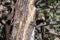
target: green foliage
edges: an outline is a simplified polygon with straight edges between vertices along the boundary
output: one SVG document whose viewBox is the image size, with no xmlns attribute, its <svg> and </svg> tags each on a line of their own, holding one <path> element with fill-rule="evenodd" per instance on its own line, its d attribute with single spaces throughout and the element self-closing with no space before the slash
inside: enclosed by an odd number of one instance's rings
<svg viewBox="0 0 60 40">
<path fill-rule="evenodd" d="M 59 21 L 60 20 L 60 8 L 59 7 L 60 7 L 60 0 L 57 1 L 57 0 L 48 0 L 49 1 L 43 2 L 42 4 L 40 1 L 38 5 L 39 5 L 40 8 L 39 11 L 44 13 L 45 16 L 50 18 L 46 18 L 46 21 Z M 60 24 L 59 25 L 48 25 L 48 26 L 45 26 L 47 28 L 55 30 L 55 32 L 60 32 Z M 54 38 L 55 36 L 52 35 L 51 33 L 48 37 L 48 38 L 50 38 L 50 40 L 54 40 Z M 45 5 L 47 8 L 44 7 Z M 48 7 L 47 6 L 48 6 Z M 43 8 L 42 8 L 43 7 Z"/>
</svg>

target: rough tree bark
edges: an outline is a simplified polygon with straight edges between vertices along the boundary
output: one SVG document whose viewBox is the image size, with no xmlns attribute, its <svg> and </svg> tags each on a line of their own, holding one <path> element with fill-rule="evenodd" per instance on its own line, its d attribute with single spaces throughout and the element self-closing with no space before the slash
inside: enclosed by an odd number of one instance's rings
<svg viewBox="0 0 60 40">
<path fill-rule="evenodd" d="M 12 39 L 10 40 L 30 40 L 31 36 L 32 31 L 33 33 L 34 28 L 31 24 L 30 26 L 31 22 L 33 22 L 33 16 L 34 18 L 36 7 L 35 9 L 34 2 L 36 0 L 17 0 L 15 8 L 16 8 L 14 19 L 14 25 L 12 33 Z"/>
</svg>

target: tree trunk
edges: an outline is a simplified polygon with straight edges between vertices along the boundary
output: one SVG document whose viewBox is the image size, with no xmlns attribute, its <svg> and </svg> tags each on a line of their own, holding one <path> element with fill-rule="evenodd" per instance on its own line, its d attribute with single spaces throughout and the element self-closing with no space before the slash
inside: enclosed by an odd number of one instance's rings
<svg viewBox="0 0 60 40">
<path fill-rule="evenodd" d="M 10 40 L 32 40 L 30 39 L 32 34 L 32 33 L 34 29 L 35 28 L 31 25 L 30 25 L 32 21 L 33 23 L 33 18 L 34 20 L 33 16 L 34 18 L 36 8 L 35 8 L 34 4 L 34 0 L 17 0 L 15 8 L 16 8 L 15 12 L 14 21 L 14 25 L 12 33 L 12 39 Z"/>
</svg>

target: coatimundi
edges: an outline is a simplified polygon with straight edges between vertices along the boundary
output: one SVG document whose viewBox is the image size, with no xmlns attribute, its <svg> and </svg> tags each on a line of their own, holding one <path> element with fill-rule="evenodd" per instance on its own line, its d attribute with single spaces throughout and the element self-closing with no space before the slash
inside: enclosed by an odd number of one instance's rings
<svg viewBox="0 0 60 40">
<path fill-rule="evenodd" d="M 39 13 L 41 14 L 38 14 L 38 17 L 36 21 L 36 25 L 38 25 L 43 22 L 45 22 L 45 17 L 43 13 Z"/>
</svg>

